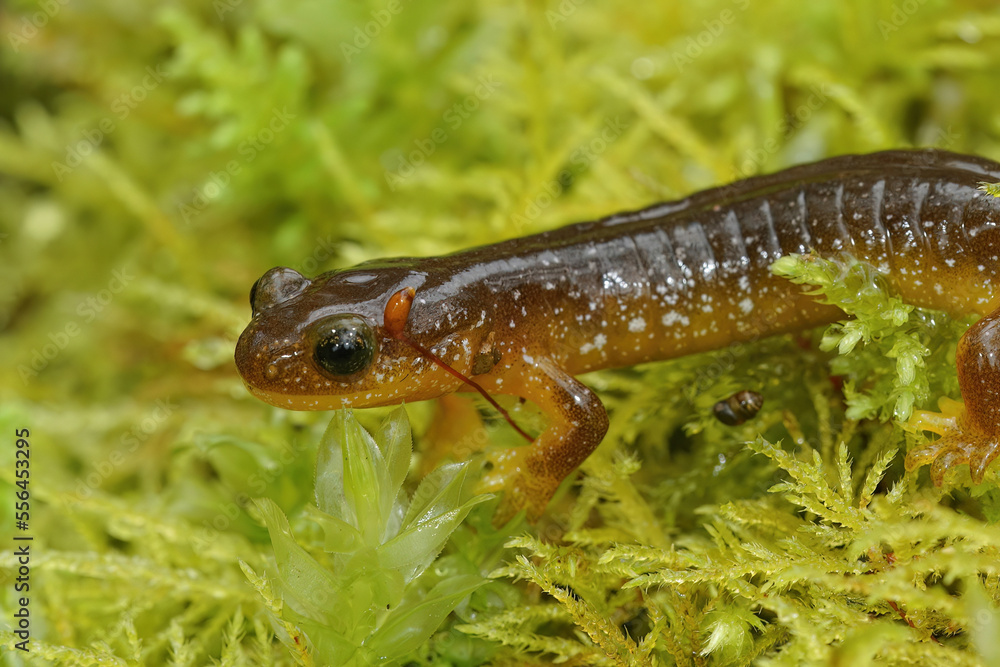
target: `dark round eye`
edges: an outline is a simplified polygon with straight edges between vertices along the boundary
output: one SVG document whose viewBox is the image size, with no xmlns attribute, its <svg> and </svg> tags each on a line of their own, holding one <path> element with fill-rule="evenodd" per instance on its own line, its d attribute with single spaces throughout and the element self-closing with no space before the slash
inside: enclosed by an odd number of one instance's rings
<svg viewBox="0 0 1000 667">
<path fill-rule="evenodd" d="M 346 376 L 355 374 L 367 368 L 373 361 L 376 350 L 376 342 L 372 329 L 364 319 L 354 315 L 347 314 L 333 316 L 319 322 L 315 328 L 316 342 L 314 352 L 315 359 L 318 365 L 330 374 L 336 376 Z"/>
</svg>

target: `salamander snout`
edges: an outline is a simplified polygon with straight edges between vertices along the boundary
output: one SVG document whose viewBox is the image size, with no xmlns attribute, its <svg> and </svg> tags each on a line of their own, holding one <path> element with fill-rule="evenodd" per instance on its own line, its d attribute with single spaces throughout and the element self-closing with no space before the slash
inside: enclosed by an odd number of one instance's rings
<svg viewBox="0 0 1000 667">
<path fill-rule="evenodd" d="M 310 284 L 309 280 L 293 269 L 285 267 L 275 267 L 266 272 L 262 277 L 255 282 L 250 291 L 250 303 L 253 315 L 257 315 L 261 311 L 284 302 L 300 294 Z"/>
</svg>

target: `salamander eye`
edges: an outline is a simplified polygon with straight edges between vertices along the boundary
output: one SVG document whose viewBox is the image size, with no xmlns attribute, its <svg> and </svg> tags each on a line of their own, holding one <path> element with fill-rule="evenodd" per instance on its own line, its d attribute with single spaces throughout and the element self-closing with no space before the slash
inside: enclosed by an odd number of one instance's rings
<svg viewBox="0 0 1000 667">
<path fill-rule="evenodd" d="M 316 326 L 314 356 L 317 364 L 331 375 L 342 377 L 355 374 L 370 366 L 374 358 L 376 350 L 376 341 L 372 329 L 366 321 L 355 315 L 346 314 L 333 316 L 320 321 Z"/>
</svg>

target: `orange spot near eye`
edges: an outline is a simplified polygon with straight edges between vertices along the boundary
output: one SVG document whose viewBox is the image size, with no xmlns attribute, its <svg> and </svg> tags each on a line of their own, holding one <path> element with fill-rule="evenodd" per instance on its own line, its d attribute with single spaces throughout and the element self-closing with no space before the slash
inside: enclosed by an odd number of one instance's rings
<svg viewBox="0 0 1000 667">
<path fill-rule="evenodd" d="M 384 311 L 384 328 L 389 335 L 395 338 L 401 338 L 411 307 L 415 292 L 414 287 L 407 287 L 393 295 L 389 300 Z"/>
</svg>

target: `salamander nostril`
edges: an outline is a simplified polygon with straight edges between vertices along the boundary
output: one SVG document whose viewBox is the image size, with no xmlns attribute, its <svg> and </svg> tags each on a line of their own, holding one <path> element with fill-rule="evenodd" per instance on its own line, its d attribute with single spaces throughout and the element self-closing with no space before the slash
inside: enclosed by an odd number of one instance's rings
<svg viewBox="0 0 1000 667">
<path fill-rule="evenodd" d="M 310 281 L 295 270 L 285 267 L 277 267 L 269 270 L 261 278 L 256 281 L 250 291 L 250 303 L 254 315 L 263 310 L 283 302 L 301 293 L 308 285 Z"/>
</svg>

